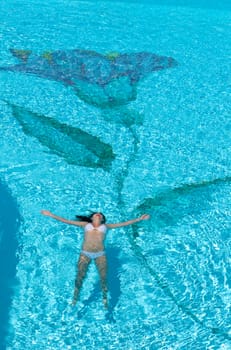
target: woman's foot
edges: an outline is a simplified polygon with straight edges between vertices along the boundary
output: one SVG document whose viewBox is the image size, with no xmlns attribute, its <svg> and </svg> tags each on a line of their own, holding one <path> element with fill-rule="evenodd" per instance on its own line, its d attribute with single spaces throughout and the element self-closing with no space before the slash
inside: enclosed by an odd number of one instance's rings
<svg viewBox="0 0 231 350">
<path fill-rule="evenodd" d="M 105 291 L 103 291 L 103 303 L 105 308 L 108 308 L 108 303 L 107 292 Z"/>
<path fill-rule="evenodd" d="M 75 287 L 74 294 L 72 302 L 72 305 L 75 306 L 77 302 L 79 292 L 80 291 L 76 288 Z"/>
<path fill-rule="evenodd" d="M 104 307 L 107 309 L 108 307 L 108 302 L 107 297 L 104 297 L 103 300 Z"/>
</svg>

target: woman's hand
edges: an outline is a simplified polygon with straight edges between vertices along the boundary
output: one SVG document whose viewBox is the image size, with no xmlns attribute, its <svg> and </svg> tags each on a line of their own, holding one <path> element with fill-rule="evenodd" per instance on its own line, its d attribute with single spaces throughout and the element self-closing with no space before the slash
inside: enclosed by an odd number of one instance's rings
<svg viewBox="0 0 231 350">
<path fill-rule="evenodd" d="M 144 214 L 139 218 L 142 220 L 146 220 L 150 219 L 150 215 L 146 214 Z"/>
<path fill-rule="evenodd" d="M 47 216 L 52 216 L 52 213 L 50 211 L 46 210 L 41 210 L 41 214 Z"/>
</svg>

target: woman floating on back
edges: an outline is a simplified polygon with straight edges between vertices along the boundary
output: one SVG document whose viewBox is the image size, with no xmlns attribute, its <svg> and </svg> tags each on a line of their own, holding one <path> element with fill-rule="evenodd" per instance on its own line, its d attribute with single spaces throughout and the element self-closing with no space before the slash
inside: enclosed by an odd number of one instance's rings
<svg viewBox="0 0 231 350">
<path fill-rule="evenodd" d="M 98 270 L 100 278 L 103 296 L 103 302 L 105 307 L 108 307 L 107 290 L 108 292 L 106 274 L 107 276 L 107 261 L 105 251 L 104 242 L 106 233 L 108 229 L 117 228 L 130 225 L 138 222 L 143 220 L 147 220 L 151 217 L 146 214 L 143 215 L 138 218 L 130 220 L 123 222 L 112 224 L 106 224 L 106 220 L 105 215 L 99 212 L 95 212 L 88 216 L 76 216 L 78 220 L 68 220 L 54 214 L 47 210 L 42 210 L 41 214 L 48 216 L 64 223 L 84 228 L 84 238 L 83 242 L 82 247 L 77 265 L 77 272 L 75 282 L 75 286 L 73 300 L 72 304 L 75 305 L 77 301 L 82 284 L 88 268 L 90 262 L 94 260 Z"/>
</svg>

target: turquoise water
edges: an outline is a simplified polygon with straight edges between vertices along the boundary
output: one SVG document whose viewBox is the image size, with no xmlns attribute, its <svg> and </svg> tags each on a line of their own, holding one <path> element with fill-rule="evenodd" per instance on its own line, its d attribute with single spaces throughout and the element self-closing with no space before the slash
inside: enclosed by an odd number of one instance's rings
<svg viewBox="0 0 231 350">
<path fill-rule="evenodd" d="M 228 4 L 195 3 L 153 2 L 52 1 L 39 3 L 34 0 L 29 2 L 3 1 L 0 6 L 2 20 L 0 29 L 1 45 L 0 67 L 9 67 L 20 62 L 9 49 L 32 50 L 32 57 L 43 56 L 52 64 L 53 52 L 83 49 L 85 65 L 94 58 L 87 81 L 75 78 L 74 85 L 49 78 L 10 70 L 0 70 L 0 99 L 1 195 L 1 206 L 5 209 L 8 202 L 12 218 L 12 228 L 1 218 L 1 246 L 7 239 L 6 273 L 3 280 L 4 292 L 10 296 L 5 303 L 3 320 L 8 329 L 2 349 L 132 349 L 231 349 L 230 309 L 231 291 L 230 257 L 231 243 L 230 216 L 231 148 L 230 55 L 231 13 Z M 95 210 L 104 211 L 109 223 L 130 219 L 147 211 L 151 216 L 151 221 L 109 232 L 107 239 L 109 266 L 108 283 L 111 297 L 109 309 L 106 313 L 102 306 L 98 277 L 94 265 L 91 266 L 83 287 L 80 300 L 76 308 L 71 307 L 76 262 L 81 247 L 82 231 L 42 217 L 39 212 L 44 208 L 71 219 L 77 214 Z M 179 64 L 172 68 L 148 73 L 133 85 L 129 79 L 130 73 L 112 81 L 103 89 L 101 84 L 92 83 L 99 73 L 96 67 L 104 54 L 109 60 L 100 66 L 100 77 L 106 78 L 107 62 L 114 62 L 119 55 L 146 52 L 173 58 Z"/>
</svg>

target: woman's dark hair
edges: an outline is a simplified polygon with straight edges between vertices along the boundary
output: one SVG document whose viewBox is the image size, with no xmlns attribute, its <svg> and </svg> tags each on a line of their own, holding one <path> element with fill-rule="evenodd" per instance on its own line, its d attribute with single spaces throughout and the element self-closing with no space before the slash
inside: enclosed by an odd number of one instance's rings
<svg viewBox="0 0 231 350">
<path fill-rule="evenodd" d="M 84 216 L 80 215 L 76 215 L 76 217 L 79 221 L 83 221 L 91 223 L 92 221 L 93 215 L 99 213 L 97 212 L 93 212 L 89 215 Z M 104 214 L 100 212 L 99 212 L 102 216 L 102 224 L 105 224 L 106 222 L 106 218 Z"/>
</svg>

